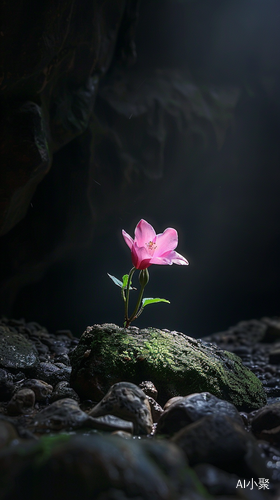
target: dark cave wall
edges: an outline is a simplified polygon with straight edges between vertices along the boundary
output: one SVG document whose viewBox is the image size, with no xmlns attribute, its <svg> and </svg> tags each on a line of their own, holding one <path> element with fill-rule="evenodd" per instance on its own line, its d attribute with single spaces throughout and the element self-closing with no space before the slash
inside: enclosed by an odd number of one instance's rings
<svg viewBox="0 0 280 500">
<path fill-rule="evenodd" d="M 227 327 L 241 319 L 279 314 L 279 163 L 279 14 L 277 2 L 271 1 L 269 10 L 259 2 L 214 1 L 156 1 L 148 2 L 104 2 L 44 4 L 34 31 L 21 48 L 19 40 L 32 24 L 26 15 L 11 28 L 12 51 L 6 41 L 4 67 L 12 66 L 11 60 L 17 60 L 11 75 L 6 74 L 2 88 L 3 154 L 7 167 L 1 169 L 3 235 L 1 239 L 0 292 L 1 312 L 38 320 L 52 328 L 70 328 L 78 335 L 88 323 L 111 321 L 122 323 L 122 304 L 118 293 L 106 276 L 107 271 L 119 277 L 130 269 L 130 255 L 120 235 L 121 228 L 132 234 L 135 225 L 143 216 L 160 232 L 169 225 L 179 230 L 179 251 L 190 260 L 189 268 L 152 266 L 148 294 L 171 299 L 171 305 L 158 305 L 145 312 L 137 324 L 179 329 L 198 337 Z M 25 70 L 26 50 L 32 52 Z M 138 58 L 136 63 L 134 41 L 135 35 Z"/>
</svg>

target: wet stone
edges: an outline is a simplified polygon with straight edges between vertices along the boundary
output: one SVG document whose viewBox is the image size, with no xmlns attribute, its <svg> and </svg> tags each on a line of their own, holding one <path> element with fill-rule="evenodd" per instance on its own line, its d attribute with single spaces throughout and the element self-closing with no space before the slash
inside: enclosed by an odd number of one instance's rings
<svg viewBox="0 0 280 500">
<path fill-rule="evenodd" d="M 157 400 L 158 392 L 153 382 L 149 381 L 144 381 L 140 383 L 139 386 L 143 391 L 146 395 L 152 398 L 156 401 Z"/>
<path fill-rule="evenodd" d="M 271 478 L 271 474 L 257 444 L 257 440 L 235 421 L 227 416 L 221 416 L 211 415 L 202 418 L 199 420 L 184 427 L 171 438 L 171 441 L 179 446 L 185 453 L 191 466 L 203 463 L 208 463 L 228 472 L 236 474 L 242 477 L 264 477 Z"/>
<path fill-rule="evenodd" d="M 15 388 L 12 375 L 7 371 L 3 369 L 0 368 L 0 401 L 9 401 L 12 396 L 15 389 Z"/>
<path fill-rule="evenodd" d="M 36 433 L 42 433 L 52 431 L 70 430 L 83 427 L 88 421 L 88 415 L 79 408 L 78 402 L 70 398 L 66 398 L 54 402 L 41 411 L 37 413 L 29 429 Z"/>
<path fill-rule="evenodd" d="M 148 401 L 149 401 L 152 417 L 154 423 L 157 423 L 163 411 L 162 407 L 151 397 L 147 396 Z"/>
<path fill-rule="evenodd" d="M 8 327 L 0 324 L 0 367 L 16 369 L 26 369 L 34 367 L 39 361 L 37 352 L 34 346 L 30 341 L 26 339 L 24 335 L 17 333 Z"/>
<path fill-rule="evenodd" d="M 113 385 L 104 397 L 89 413 L 90 416 L 97 417 L 110 414 L 123 419 L 133 422 L 134 426 L 134 432 L 137 434 L 147 434 L 151 433 L 153 422 L 149 402 L 144 392 L 137 386 L 128 382 L 121 382 Z"/>
<path fill-rule="evenodd" d="M 35 395 L 32 389 L 24 388 L 17 391 L 9 402 L 7 406 L 7 411 L 9 415 L 16 415 L 23 414 L 27 412 L 33 408 L 35 403 Z"/>
<path fill-rule="evenodd" d="M 134 426 L 132 422 L 116 417 L 113 415 L 107 415 L 99 417 L 90 417 L 90 425 L 97 430 L 110 432 L 119 431 L 131 434 L 133 434 Z"/>
<path fill-rule="evenodd" d="M 35 369 L 34 374 L 35 378 L 42 380 L 48 383 L 53 386 L 57 384 L 62 381 L 66 381 L 69 382 L 71 373 L 71 367 L 64 366 L 63 368 L 59 367 L 52 363 L 48 362 L 40 362 Z"/>
<path fill-rule="evenodd" d="M 79 403 L 80 399 L 78 395 L 74 390 L 74 389 L 70 387 L 69 382 L 63 381 L 57 384 L 54 389 L 53 393 L 51 397 L 51 402 L 57 401 L 57 400 L 65 398 L 70 398 L 75 400 Z"/>
<path fill-rule="evenodd" d="M 241 426 L 243 426 L 243 421 L 238 411 L 233 404 L 220 399 L 213 395 L 207 392 L 203 392 L 189 395 L 173 402 L 160 416 L 157 427 L 157 433 L 170 434 L 177 432 L 184 427 L 200 419 L 209 415 L 227 416 L 231 418 Z"/>
<path fill-rule="evenodd" d="M 46 382 L 42 380 L 34 379 L 27 379 L 23 382 L 22 386 L 28 388 L 32 389 L 35 394 L 36 401 L 41 402 L 45 401 L 47 397 L 48 397 L 52 394 L 53 388 L 51 385 Z"/>
<path fill-rule="evenodd" d="M 252 431 L 258 439 L 263 439 L 270 442 L 274 444 L 280 444 L 280 402 L 263 407 L 263 408 L 255 412 L 251 419 L 251 425 Z"/>
</svg>

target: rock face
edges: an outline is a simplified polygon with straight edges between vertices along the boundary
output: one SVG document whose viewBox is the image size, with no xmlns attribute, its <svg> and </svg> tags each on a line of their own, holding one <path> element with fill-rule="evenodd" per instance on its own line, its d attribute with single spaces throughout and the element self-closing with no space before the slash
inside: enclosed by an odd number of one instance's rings
<svg viewBox="0 0 280 500">
<path fill-rule="evenodd" d="M 71 355 L 72 370 L 71 379 L 71 385 L 81 397 L 100 401 L 112 384 L 122 380 L 130 381 L 137 384 L 144 380 L 152 379 L 159 391 L 159 402 L 173 396 L 207 391 L 234 404 L 239 409 L 250 411 L 259 408 L 265 404 L 266 398 L 262 385 L 255 375 L 248 369 L 242 365 L 240 358 L 233 354 L 222 350 L 215 345 L 188 337 L 181 333 L 165 331 L 151 328 L 142 330 L 135 328 L 124 329 L 111 324 L 89 326 L 82 336 L 78 345 Z"/>
</svg>

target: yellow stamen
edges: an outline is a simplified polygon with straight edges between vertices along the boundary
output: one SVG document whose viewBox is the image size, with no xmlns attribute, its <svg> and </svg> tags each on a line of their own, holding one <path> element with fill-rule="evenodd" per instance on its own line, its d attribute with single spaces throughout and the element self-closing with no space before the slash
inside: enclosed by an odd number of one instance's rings
<svg viewBox="0 0 280 500">
<path fill-rule="evenodd" d="M 154 242 L 150 241 L 147 244 L 146 242 L 146 246 L 149 251 L 154 251 L 157 247 L 157 246 Z"/>
</svg>

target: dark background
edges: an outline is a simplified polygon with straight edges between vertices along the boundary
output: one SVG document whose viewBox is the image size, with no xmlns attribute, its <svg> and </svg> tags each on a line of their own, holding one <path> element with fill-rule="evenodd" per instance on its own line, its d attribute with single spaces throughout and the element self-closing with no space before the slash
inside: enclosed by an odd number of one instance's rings
<svg viewBox="0 0 280 500">
<path fill-rule="evenodd" d="M 191 140 L 171 126 L 164 145 L 163 174 L 156 176 L 141 174 L 122 190 L 120 180 L 122 172 L 112 145 L 105 147 L 102 154 L 103 163 L 110 166 L 107 171 L 96 167 L 90 182 L 94 190 L 91 198 L 94 226 L 86 224 L 79 242 L 79 232 L 74 233 L 78 243 L 73 251 L 61 253 L 31 283 L 20 286 L 13 303 L 2 313 L 37 321 L 54 330 L 68 328 L 79 336 L 86 326 L 94 323 L 113 322 L 121 325 L 123 321 L 123 306 L 119 291 L 107 277 L 107 272 L 119 278 L 131 268 L 130 252 L 121 235 L 122 228 L 133 235 L 135 225 L 142 217 L 151 223 L 158 233 L 169 227 L 175 227 L 179 233 L 178 251 L 190 260 L 190 266 L 152 266 L 145 296 L 168 298 L 172 303 L 148 306 L 135 325 L 140 327 L 153 326 L 177 330 L 198 337 L 225 329 L 241 320 L 280 314 L 279 254 L 280 250 L 280 167 L 280 3 L 275 0 L 229 0 L 157 1 L 141 2 L 136 35 L 137 61 L 132 71 L 138 71 L 140 89 L 145 83 L 145 75 L 148 69 L 165 68 L 188 72 L 201 87 L 229 85 L 239 88 L 239 98 L 222 144 L 218 145 L 213 131 L 207 131 L 207 139 L 193 133 Z M 87 164 L 86 131 L 82 138 L 71 142 L 54 153 L 52 167 L 35 192 L 29 212 L 41 214 L 51 208 L 54 218 L 59 218 L 62 212 L 57 200 L 69 206 L 85 204 L 85 194 L 78 198 L 66 193 L 62 179 L 76 171 L 78 182 L 74 179 L 75 190 L 86 193 L 87 175 L 81 165 Z M 95 105 L 97 116 L 110 116 L 100 93 Z M 113 75 L 114 60 L 100 88 Z M 121 121 L 114 119 L 116 128 Z M 82 216 L 77 223 L 84 224 Z"/>
</svg>

